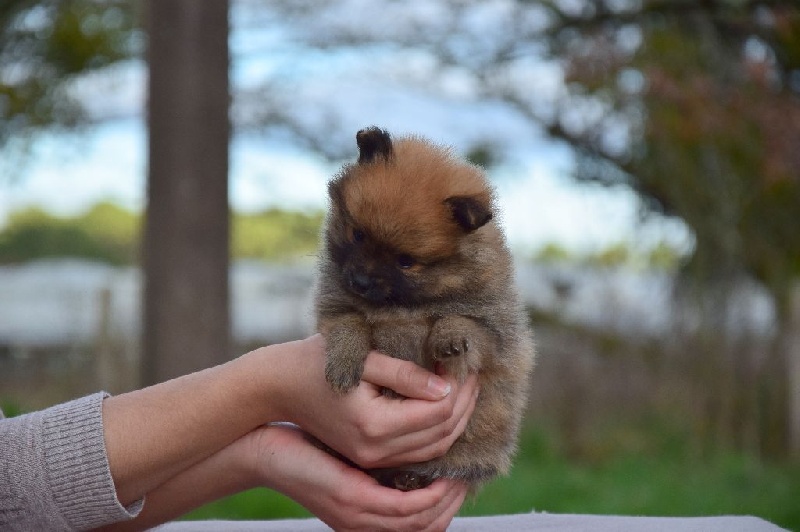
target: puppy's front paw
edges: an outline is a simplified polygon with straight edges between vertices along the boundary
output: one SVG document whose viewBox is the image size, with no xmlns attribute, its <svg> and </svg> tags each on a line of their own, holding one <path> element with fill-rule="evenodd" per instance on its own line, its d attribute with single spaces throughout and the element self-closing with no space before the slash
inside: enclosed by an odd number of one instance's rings
<svg viewBox="0 0 800 532">
<path fill-rule="evenodd" d="M 346 393 L 360 382 L 363 373 L 364 365 L 364 359 L 357 360 L 352 357 L 336 357 L 329 354 L 326 361 L 325 374 L 326 380 L 335 392 L 340 393 Z"/>
<path fill-rule="evenodd" d="M 324 323 L 322 330 L 326 340 L 326 355 L 325 376 L 326 380 L 337 393 L 345 393 L 359 384 L 362 376 L 367 355 L 370 349 L 370 329 L 359 315 L 346 315 L 337 318 L 333 323 Z"/>
<path fill-rule="evenodd" d="M 434 339 L 433 344 L 433 350 L 435 358 L 439 360 L 443 360 L 467 354 L 470 348 L 470 344 L 469 339 L 458 335 L 446 335 L 441 335 Z"/>
</svg>

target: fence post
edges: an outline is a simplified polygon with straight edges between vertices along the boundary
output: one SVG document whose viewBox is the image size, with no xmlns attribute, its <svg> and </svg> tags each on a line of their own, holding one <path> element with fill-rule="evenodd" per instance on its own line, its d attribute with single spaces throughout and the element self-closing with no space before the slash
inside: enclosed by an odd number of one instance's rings
<svg viewBox="0 0 800 532">
<path fill-rule="evenodd" d="M 113 393 L 117 392 L 117 385 L 119 381 L 117 374 L 120 369 L 115 358 L 112 339 L 111 326 L 111 313 L 112 293 L 109 287 L 103 287 L 98 294 L 99 311 L 98 322 L 95 344 L 95 376 L 99 389 Z"/>
<path fill-rule="evenodd" d="M 786 350 L 788 375 L 789 399 L 788 411 L 789 419 L 789 452 L 795 457 L 800 457 L 800 281 L 796 281 L 791 288 L 788 323 L 789 327 L 786 340 Z"/>
</svg>

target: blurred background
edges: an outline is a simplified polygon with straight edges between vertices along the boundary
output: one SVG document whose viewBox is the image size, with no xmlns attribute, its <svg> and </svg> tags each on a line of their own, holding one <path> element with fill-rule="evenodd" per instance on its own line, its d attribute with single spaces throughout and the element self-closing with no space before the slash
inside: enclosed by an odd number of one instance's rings
<svg viewBox="0 0 800 532">
<path fill-rule="evenodd" d="M 117 393 L 219 363 L 254 347 L 308 335 L 312 327 L 310 294 L 318 236 L 326 204 L 326 181 L 355 154 L 355 131 L 376 124 L 394 134 L 421 134 L 449 146 L 488 170 L 498 191 L 503 224 L 517 261 L 519 288 L 534 324 L 539 354 L 516 468 L 463 506 L 462 515 L 536 511 L 646 515 L 752 514 L 800 531 L 800 135 L 800 8 L 796 2 L 769 0 L 499 0 L 183 1 L 5 0 L 0 7 L 0 404 L 7 415 L 38 409 L 100 389 Z M 299 505 L 265 490 L 254 490 L 201 509 L 190 517 L 261 518 L 309 515 Z"/>
</svg>

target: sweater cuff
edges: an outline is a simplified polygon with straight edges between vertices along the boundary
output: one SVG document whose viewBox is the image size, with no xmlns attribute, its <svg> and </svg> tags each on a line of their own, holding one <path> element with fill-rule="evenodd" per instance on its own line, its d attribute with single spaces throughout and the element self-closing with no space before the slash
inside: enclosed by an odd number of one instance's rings
<svg viewBox="0 0 800 532">
<path fill-rule="evenodd" d="M 92 395 L 48 409 L 43 420 L 43 444 L 47 473 L 55 502 L 65 519 L 76 529 L 92 528 L 115 522 L 131 519 L 141 511 L 143 499 L 134 503 L 127 508 L 123 507 L 117 498 L 116 491 L 110 471 L 106 452 L 102 418 L 102 401 L 109 394 L 97 393 Z"/>
</svg>

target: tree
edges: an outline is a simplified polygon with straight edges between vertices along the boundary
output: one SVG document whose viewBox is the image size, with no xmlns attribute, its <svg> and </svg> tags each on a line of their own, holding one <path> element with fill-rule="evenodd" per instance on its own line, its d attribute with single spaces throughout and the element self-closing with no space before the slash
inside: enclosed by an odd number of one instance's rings
<svg viewBox="0 0 800 532">
<path fill-rule="evenodd" d="M 197 2 L 192 0 L 154 0 L 148 3 L 147 19 L 149 34 L 148 59 L 150 68 L 148 113 L 149 141 L 148 200 L 144 240 L 144 264 L 145 286 L 144 300 L 143 379 L 145 384 L 161 381 L 228 360 L 230 356 L 230 334 L 228 268 L 229 264 L 228 149 L 230 130 L 228 114 L 229 102 L 228 1 Z"/>
<path fill-rule="evenodd" d="M 403 58 L 425 56 L 429 68 L 416 79 L 429 90 L 447 91 L 448 82 L 457 77 L 468 90 L 459 97 L 504 103 L 552 137 L 568 144 L 577 156 L 576 179 L 629 187 L 639 195 L 644 214 L 658 213 L 681 218 L 693 232 L 696 244 L 685 277 L 698 283 L 696 293 L 717 294 L 703 303 L 709 324 L 730 327 L 731 291 L 745 276 L 759 279 L 773 294 L 779 318 L 776 346 L 781 345 L 792 320 L 788 296 L 800 273 L 800 236 L 794 220 L 800 207 L 800 6 L 780 0 L 622 0 L 456 1 L 422 5 L 413 1 L 380 3 L 370 12 L 341 16 L 349 8 L 310 0 L 280 7 L 296 18 L 307 17 L 305 40 L 322 51 L 345 50 L 355 46 L 389 49 L 400 59 L 390 74 L 403 76 Z M 753 409 L 760 409 L 762 445 L 776 451 L 785 446 L 787 420 L 800 415 L 786 410 L 786 376 L 790 365 L 786 349 L 777 348 L 752 385 L 764 391 L 762 398 L 752 397 Z M 536 74 L 544 71 L 561 74 L 561 84 L 547 84 Z M 280 120 L 291 108 L 286 106 L 267 115 Z M 312 145 L 321 143 L 314 129 L 306 132 Z"/>
<path fill-rule="evenodd" d="M 97 2 L 90 0 L 73 0 L 69 2 L 26 0 L 4 0 L 0 5 L 0 149 L 5 149 L 7 158 L 11 141 L 26 139 L 31 134 L 44 129 L 73 128 L 97 117 L 88 116 L 84 104 L 75 88 L 75 81 L 90 73 L 98 71 L 135 55 L 137 51 L 135 36 L 135 13 L 130 3 L 125 1 Z"/>
<path fill-rule="evenodd" d="M 228 118 L 228 2 L 217 0 L 212 2 L 162 1 L 148 3 L 150 79 L 150 162 L 148 186 L 148 207 L 144 249 L 145 289 L 143 378 L 148 384 L 223 361 L 229 358 L 228 275 L 228 213 L 227 186 L 229 125 Z M 8 154 L 11 140 L 24 139 L 42 129 L 69 128 L 106 118 L 87 111 L 86 95 L 79 92 L 75 82 L 83 76 L 139 55 L 139 14 L 135 3 L 124 0 L 100 3 L 93 0 L 5 0 L 0 6 L 0 146 Z"/>
<path fill-rule="evenodd" d="M 578 156 L 577 179 L 630 186 L 642 198 L 645 209 L 682 218 L 697 236 L 695 262 L 708 268 L 707 279 L 724 271 L 753 274 L 773 286 L 797 275 L 797 239 L 780 217 L 764 243 L 761 223 L 772 213 L 791 213 L 798 179 L 798 98 L 800 94 L 800 8 L 780 0 L 644 0 L 579 0 L 456 1 L 437 3 L 384 1 L 358 13 L 347 2 L 334 4 L 308 0 L 274 6 L 293 27 L 293 38 L 332 56 L 358 47 L 391 50 L 398 59 L 394 65 L 378 64 L 409 86 L 416 82 L 430 92 L 444 88 L 455 76 L 465 88 L 459 98 L 504 103 L 552 136 L 569 144 Z M 277 95 L 275 104 L 265 103 L 264 116 L 274 123 L 296 123 L 290 106 Z M 313 146 L 324 145 L 331 129 L 292 127 Z M 425 54 L 428 67 L 414 79 L 402 59 L 417 66 Z M 546 70 L 561 74 L 562 83 L 545 85 L 538 74 Z"/>
<path fill-rule="evenodd" d="M 602 2 L 593 2 L 588 16 L 567 16 L 561 12 L 562 24 L 554 34 L 554 49 L 568 60 L 566 79 L 578 96 L 595 98 L 604 110 L 590 125 L 592 131 L 562 132 L 563 137 L 581 147 L 584 157 L 581 177 L 608 183 L 623 182 L 633 187 L 651 208 L 681 217 L 694 230 L 697 240 L 693 263 L 704 277 L 735 277 L 744 273 L 757 277 L 770 286 L 781 308 L 785 308 L 786 285 L 800 272 L 800 241 L 785 217 L 800 207 L 799 155 L 795 147 L 800 141 L 800 87 L 795 80 L 800 74 L 800 45 L 794 37 L 800 28 L 800 10 L 778 2 L 701 2 L 662 1 L 645 3 L 629 11 L 613 11 Z M 624 149 L 608 148 L 608 136 L 626 135 Z M 569 41 L 570 31 L 581 31 L 582 39 Z"/>
<path fill-rule="evenodd" d="M 720 0 L 707 2 L 653 1 L 625 9 L 612 9 L 606 2 L 591 2 L 584 13 L 570 15 L 558 10 L 559 24 L 551 34 L 554 49 L 567 59 L 566 79 L 577 96 L 595 101 L 602 110 L 590 127 L 579 131 L 558 131 L 582 150 L 579 178 L 630 185 L 651 209 L 680 217 L 693 231 L 697 243 L 688 270 L 704 287 L 715 286 L 717 296 L 705 305 L 706 317 L 718 332 L 731 329 L 727 310 L 736 308 L 728 297 L 742 277 L 756 277 L 771 290 L 778 316 L 775 348 L 764 362 L 724 357 L 714 361 L 711 352 L 704 357 L 717 365 L 708 373 L 734 381 L 733 388 L 718 389 L 719 394 L 749 394 L 746 389 L 758 389 L 745 406 L 737 398 L 729 408 L 749 411 L 722 412 L 726 438 L 741 441 L 749 423 L 755 423 L 761 450 L 780 453 L 790 445 L 800 449 L 800 434 L 789 435 L 790 420 L 800 415 L 787 399 L 800 382 L 792 382 L 792 351 L 786 347 L 798 318 L 792 316 L 791 293 L 800 273 L 800 233 L 793 229 L 795 213 L 800 212 L 800 108 L 800 8 L 781 2 L 760 1 L 732 2 Z M 615 135 L 627 137 L 622 149 L 614 149 L 607 140 Z"/>
</svg>

